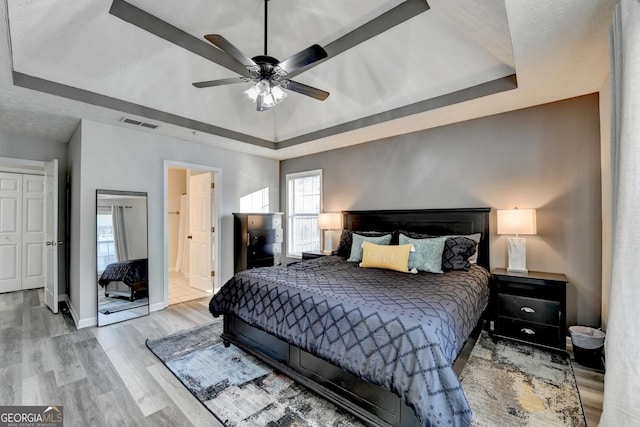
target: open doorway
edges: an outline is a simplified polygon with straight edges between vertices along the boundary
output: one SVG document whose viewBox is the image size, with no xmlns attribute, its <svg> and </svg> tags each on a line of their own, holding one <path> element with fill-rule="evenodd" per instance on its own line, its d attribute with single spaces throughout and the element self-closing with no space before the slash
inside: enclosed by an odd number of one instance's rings
<svg viewBox="0 0 640 427">
<path fill-rule="evenodd" d="M 219 176 L 218 170 L 198 166 L 167 163 L 166 168 L 166 176 L 165 203 L 167 207 L 166 220 L 167 281 L 166 296 L 166 304 L 171 305 L 211 296 L 217 288 L 218 252 L 218 206 L 216 186 Z"/>
</svg>

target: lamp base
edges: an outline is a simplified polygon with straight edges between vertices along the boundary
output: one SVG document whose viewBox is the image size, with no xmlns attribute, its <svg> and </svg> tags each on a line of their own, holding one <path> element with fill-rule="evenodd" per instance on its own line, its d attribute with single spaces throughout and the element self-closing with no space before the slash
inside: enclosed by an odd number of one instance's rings
<svg viewBox="0 0 640 427">
<path fill-rule="evenodd" d="M 323 253 L 327 254 L 331 254 L 333 250 L 333 230 L 326 230 L 324 233 L 324 246 Z"/>
<path fill-rule="evenodd" d="M 528 272 L 526 265 L 526 239 L 520 238 L 514 237 L 516 238 L 508 238 L 508 266 L 507 271 L 510 272 L 527 274 Z"/>
</svg>

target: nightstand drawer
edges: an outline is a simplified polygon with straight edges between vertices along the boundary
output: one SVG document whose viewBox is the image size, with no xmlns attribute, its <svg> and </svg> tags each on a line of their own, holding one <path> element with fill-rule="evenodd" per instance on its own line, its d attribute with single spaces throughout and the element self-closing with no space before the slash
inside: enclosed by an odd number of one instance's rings
<svg viewBox="0 0 640 427">
<path fill-rule="evenodd" d="M 497 334 L 526 341 L 543 345 L 556 347 L 558 342 L 559 332 L 559 328 L 552 326 L 529 322 L 509 318 L 499 317 L 499 328 L 495 331 Z"/>
<path fill-rule="evenodd" d="M 498 298 L 499 300 L 499 315 L 522 320 L 539 323 L 548 324 L 555 326 L 559 326 L 560 316 L 560 301 L 552 301 L 507 294 L 500 294 Z"/>
</svg>

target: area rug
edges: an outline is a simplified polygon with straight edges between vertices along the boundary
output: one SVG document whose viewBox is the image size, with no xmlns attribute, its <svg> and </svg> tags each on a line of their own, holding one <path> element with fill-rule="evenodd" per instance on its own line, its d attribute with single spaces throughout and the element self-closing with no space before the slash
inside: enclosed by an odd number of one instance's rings
<svg viewBox="0 0 640 427">
<path fill-rule="evenodd" d="M 203 405 L 223 424 L 228 427 L 266 426 L 271 427 L 365 427 L 356 418 L 277 372 L 234 346 L 225 347 L 221 341 L 222 322 L 216 322 L 155 340 L 147 340 L 147 346 Z"/>
<path fill-rule="evenodd" d="M 585 417 L 570 359 L 568 355 L 543 350 L 536 347 L 507 340 L 493 341 L 484 330 L 478 339 L 467 362 L 460 375 L 462 386 L 473 413 L 472 427 L 493 427 L 500 426 L 519 427 L 586 426 Z"/>
<path fill-rule="evenodd" d="M 99 312 L 103 314 L 107 315 L 122 311 L 140 307 L 148 305 L 148 297 L 144 297 L 131 301 L 127 298 L 105 298 L 100 300 L 99 305 Z"/>
<path fill-rule="evenodd" d="M 233 346 L 225 348 L 219 337 L 222 330 L 221 320 L 156 340 L 147 340 L 147 346 L 209 411 L 227 427 L 247 427 L 252 426 L 287 427 L 364 426 L 359 420 Z M 462 385 L 474 414 L 472 425 L 478 427 L 508 427 L 586 426 L 572 368 L 569 359 L 525 345 L 504 341 L 494 344 L 486 333 L 482 332 L 461 374 Z"/>
</svg>

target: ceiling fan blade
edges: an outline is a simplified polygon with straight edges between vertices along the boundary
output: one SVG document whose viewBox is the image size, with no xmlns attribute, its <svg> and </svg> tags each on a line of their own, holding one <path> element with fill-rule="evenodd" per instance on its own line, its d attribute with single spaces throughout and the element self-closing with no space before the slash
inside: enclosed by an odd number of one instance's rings
<svg viewBox="0 0 640 427">
<path fill-rule="evenodd" d="M 228 54 L 237 61 L 245 67 L 250 66 L 258 66 L 255 62 L 222 36 L 217 34 L 212 34 L 208 35 L 205 35 L 204 38 L 220 49 Z"/>
<path fill-rule="evenodd" d="M 331 58 L 343 52 L 354 47 L 359 44 L 384 32 L 393 27 L 406 21 L 430 8 L 426 0 L 407 0 L 382 14 L 323 47 Z"/>
<path fill-rule="evenodd" d="M 235 78 L 220 79 L 216 80 L 199 82 L 192 83 L 192 85 L 198 88 L 205 88 L 217 86 L 233 84 L 246 82 L 247 80 L 241 77 L 237 77 Z"/>
<path fill-rule="evenodd" d="M 123 20 L 187 50 L 192 52 L 219 65 L 246 77 L 251 77 L 250 73 L 247 69 L 228 54 L 213 47 L 197 38 L 174 26 L 123 0 L 113 0 L 109 13 Z"/>
<path fill-rule="evenodd" d="M 333 41 L 323 47 L 328 56 L 326 59 L 330 59 L 347 50 L 397 25 L 402 23 L 423 12 L 430 9 L 427 0 L 406 0 L 406 1 L 374 18 L 366 23 Z M 287 78 L 294 77 L 300 73 L 323 62 L 323 60 L 318 60 L 305 66 L 301 69 L 288 73 Z"/>
<path fill-rule="evenodd" d="M 288 80 L 287 84 L 282 86 L 283 88 L 311 97 L 318 100 L 324 101 L 331 93 L 294 81 Z"/>
<path fill-rule="evenodd" d="M 315 44 L 297 53 L 282 61 L 278 64 L 279 68 L 286 72 L 287 75 L 295 73 L 295 75 L 299 74 L 303 71 L 310 65 L 316 62 L 327 58 L 327 52 L 320 46 Z"/>
</svg>

